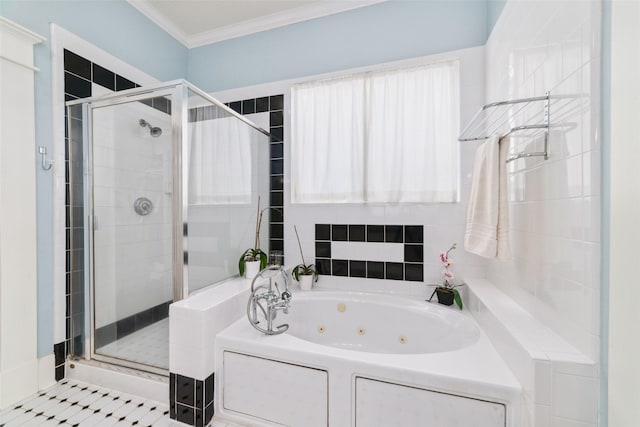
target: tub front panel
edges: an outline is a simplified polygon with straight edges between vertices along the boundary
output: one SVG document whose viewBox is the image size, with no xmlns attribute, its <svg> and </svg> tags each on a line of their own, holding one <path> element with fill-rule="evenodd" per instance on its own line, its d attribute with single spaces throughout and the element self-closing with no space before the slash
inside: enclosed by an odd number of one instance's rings
<svg viewBox="0 0 640 427">
<path fill-rule="evenodd" d="M 356 427 L 418 426 L 467 426 L 471 425 L 481 427 L 505 427 L 506 410 L 504 405 L 497 403 L 467 398 L 459 396 L 363 378 L 357 378 L 355 407 L 356 417 Z"/>
<path fill-rule="evenodd" d="M 286 425 L 311 427 L 328 425 L 328 375 L 327 371 L 229 352 L 224 352 L 223 393 L 223 407 L 227 410 L 261 419 L 266 421 Z"/>
</svg>

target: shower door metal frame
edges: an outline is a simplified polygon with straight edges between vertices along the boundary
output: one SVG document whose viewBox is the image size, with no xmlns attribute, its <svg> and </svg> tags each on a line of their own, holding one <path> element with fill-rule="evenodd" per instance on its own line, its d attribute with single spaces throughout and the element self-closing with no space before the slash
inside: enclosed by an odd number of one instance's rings
<svg viewBox="0 0 640 427">
<path fill-rule="evenodd" d="M 133 102 L 155 97 L 170 95 L 172 100 L 171 120 L 172 134 L 172 215 L 172 225 L 173 247 L 172 252 L 173 302 L 184 299 L 189 294 L 188 285 L 188 178 L 189 168 L 185 167 L 183 161 L 188 158 L 188 147 L 186 143 L 188 134 L 189 94 L 197 95 L 263 134 L 269 136 L 269 132 L 257 126 L 249 120 L 203 91 L 184 80 L 176 80 L 152 86 L 135 88 L 101 96 L 68 101 L 66 106 L 83 105 L 83 171 L 84 177 L 83 184 L 85 213 L 84 222 L 85 265 L 89 267 L 85 271 L 85 315 L 85 340 L 85 358 L 162 375 L 167 376 L 169 370 L 118 358 L 96 354 L 94 337 L 95 319 L 95 279 L 93 236 L 95 226 L 94 219 L 93 182 L 93 150 L 92 117 L 93 109 Z"/>
<path fill-rule="evenodd" d="M 188 267 L 181 261 L 186 258 L 186 227 L 182 227 L 184 215 L 182 211 L 189 208 L 183 204 L 183 183 L 189 181 L 181 174 L 189 169 L 181 167 L 180 159 L 187 158 L 183 152 L 187 147 L 182 142 L 185 135 L 180 129 L 186 129 L 186 116 L 182 108 L 185 90 L 182 85 L 169 85 L 154 89 L 141 91 L 142 93 L 125 94 L 85 101 L 83 108 L 83 124 L 85 224 L 85 262 L 89 267 L 85 272 L 85 281 L 87 285 L 88 293 L 85 303 L 85 312 L 90 314 L 85 319 L 85 358 L 166 376 L 170 370 L 124 359 L 96 353 L 94 334 L 96 305 L 95 294 L 95 263 L 94 234 L 96 225 L 94 208 L 93 183 L 93 110 L 118 105 L 139 101 L 152 97 L 170 96 L 172 101 L 171 121 L 172 131 L 171 151 L 172 155 L 172 235 L 172 284 L 173 301 L 180 301 L 188 291 L 184 288 L 188 283 Z"/>
</svg>

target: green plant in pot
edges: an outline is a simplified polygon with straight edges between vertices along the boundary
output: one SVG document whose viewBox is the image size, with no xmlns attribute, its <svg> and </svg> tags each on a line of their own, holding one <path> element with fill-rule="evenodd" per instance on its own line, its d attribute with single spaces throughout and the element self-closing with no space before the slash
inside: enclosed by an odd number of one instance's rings
<svg viewBox="0 0 640 427">
<path fill-rule="evenodd" d="M 260 210 L 260 197 L 258 197 L 258 202 L 256 223 L 255 240 L 254 247 L 246 250 L 241 256 L 238 262 L 238 267 L 240 276 L 244 276 L 251 279 L 260 271 L 266 267 L 268 262 L 267 254 L 259 248 L 260 240 L 259 238 L 263 214 L 269 207 Z"/>
<path fill-rule="evenodd" d="M 318 278 L 317 270 L 314 264 L 306 264 L 303 253 L 296 226 L 294 228 L 296 235 L 303 263 L 295 266 L 292 271 L 292 274 L 295 280 L 299 282 L 302 290 L 310 290 L 315 282 L 317 282 Z"/>
<path fill-rule="evenodd" d="M 428 300 L 430 303 L 435 294 L 438 298 L 438 303 L 446 305 L 452 305 L 454 301 L 461 311 L 463 307 L 462 299 L 457 288 L 464 285 L 464 283 L 456 285 L 453 283 L 454 275 L 452 269 L 453 262 L 450 258 L 449 255 L 452 250 L 456 249 L 456 242 L 449 249 L 448 251 L 440 253 L 440 260 L 444 267 L 443 273 L 444 277 L 443 283 L 440 285 L 431 285 L 436 287 Z"/>
</svg>

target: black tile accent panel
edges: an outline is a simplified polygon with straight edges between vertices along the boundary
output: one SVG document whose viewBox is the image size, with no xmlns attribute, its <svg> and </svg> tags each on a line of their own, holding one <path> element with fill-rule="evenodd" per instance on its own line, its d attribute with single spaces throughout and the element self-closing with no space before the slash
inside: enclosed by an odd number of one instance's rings
<svg viewBox="0 0 640 427">
<path fill-rule="evenodd" d="M 135 88 L 136 84 L 130 80 L 123 77 L 119 75 L 116 75 L 116 91 L 120 91 Z"/>
<path fill-rule="evenodd" d="M 172 419 L 176 419 L 175 404 L 176 406 L 176 374 L 170 372 L 169 394 L 170 406 L 170 416 Z"/>
<path fill-rule="evenodd" d="M 273 95 L 275 96 L 270 96 L 270 110 L 283 110 L 284 108 L 284 96 L 282 95 Z"/>
<path fill-rule="evenodd" d="M 64 52 L 64 66 L 65 70 L 78 76 L 80 76 L 88 80 L 92 80 L 92 65 L 90 61 L 70 51 L 65 49 Z"/>
<path fill-rule="evenodd" d="M 333 259 L 332 262 L 332 271 L 334 276 L 348 276 L 349 274 L 349 261 L 347 260 L 339 260 Z"/>
<path fill-rule="evenodd" d="M 424 269 L 423 264 L 413 264 L 405 263 L 405 280 L 409 281 L 413 281 L 424 282 Z"/>
<path fill-rule="evenodd" d="M 188 406 L 179 404 L 176 404 L 176 417 L 177 421 L 193 426 L 195 426 L 195 418 L 194 414 L 195 410 L 192 406 Z"/>
<path fill-rule="evenodd" d="M 242 114 L 252 114 L 256 112 L 256 101 L 257 100 L 253 99 L 242 100 Z"/>
<path fill-rule="evenodd" d="M 414 226 L 406 225 L 405 228 L 405 236 L 404 243 L 423 243 L 424 239 L 423 234 L 423 225 Z"/>
<path fill-rule="evenodd" d="M 404 243 L 403 236 L 403 226 L 399 225 L 386 225 L 385 228 L 385 241 L 391 243 Z"/>
<path fill-rule="evenodd" d="M 367 241 L 370 242 L 384 242 L 384 231 L 385 227 L 382 225 L 368 225 L 367 228 Z"/>
<path fill-rule="evenodd" d="M 170 373 L 169 401 L 170 405 L 170 416 L 171 418 L 192 426 L 204 426 L 209 424 L 213 417 L 214 413 L 214 384 L 215 374 L 213 373 L 204 380 L 199 380 L 174 373 Z"/>
<path fill-rule="evenodd" d="M 167 114 L 171 114 L 171 100 L 165 97 L 156 97 L 151 99 L 152 103 L 152 107 Z"/>
<path fill-rule="evenodd" d="M 281 239 L 270 239 L 270 246 L 271 250 L 275 250 L 284 251 L 284 241 Z"/>
<path fill-rule="evenodd" d="M 284 133 L 283 128 L 284 127 L 281 126 L 277 127 L 270 127 L 270 142 L 282 142 L 284 139 Z"/>
<path fill-rule="evenodd" d="M 212 419 L 214 415 L 214 405 L 212 404 L 210 405 L 208 405 L 205 409 L 205 425 L 209 425 L 208 424 Z"/>
<path fill-rule="evenodd" d="M 195 411 L 195 415 L 194 426 L 197 427 L 204 427 L 205 423 L 204 422 L 204 410 L 200 410 L 196 409 Z"/>
<path fill-rule="evenodd" d="M 348 226 L 349 232 L 349 241 L 365 242 L 365 226 L 363 225 L 350 225 Z"/>
<path fill-rule="evenodd" d="M 258 113 L 265 112 L 269 111 L 269 97 L 263 97 L 259 98 L 255 98 L 255 107 L 256 108 L 255 112 Z"/>
<path fill-rule="evenodd" d="M 326 275 L 395 280 L 418 281 L 424 281 L 423 267 L 424 257 L 424 229 L 422 225 L 373 225 L 351 224 L 315 224 L 316 264 L 318 268 L 319 274 Z M 340 260 L 332 259 L 332 242 L 365 242 L 369 245 L 375 245 L 379 243 L 394 243 L 403 244 L 404 262 L 395 262 L 375 260 Z"/>
<path fill-rule="evenodd" d="M 284 176 L 282 175 L 272 175 L 270 178 L 270 185 L 272 190 L 276 190 L 279 191 L 284 189 Z M 281 222 L 283 221 L 279 221 L 277 222 Z"/>
<path fill-rule="evenodd" d="M 280 209 L 271 209 L 270 212 L 270 223 L 283 223 L 283 215 L 282 208 L 278 208 Z"/>
<path fill-rule="evenodd" d="M 270 155 L 272 159 L 274 159 L 283 158 L 284 150 L 283 143 L 272 143 L 270 146 Z M 272 173 L 273 176 L 274 172 L 272 168 L 271 175 Z"/>
<path fill-rule="evenodd" d="M 332 241 L 348 241 L 348 226 L 346 225 L 332 225 Z"/>
<path fill-rule="evenodd" d="M 352 277 L 362 277 L 362 278 L 366 277 L 366 268 L 367 266 L 366 261 L 349 260 L 349 276 Z"/>
<path fill-rule="evenodd" d="M 233 110 L 238 113 L 241 113 L 242 107 L 242 102 L 240 101 L 229 102 L 229 107 Z"/>
<path fill-rule="evenodd" d="M 284 167 L 282 158 L 278 159 L 272 160 L 270 162 L 270 174 L 273 175 L 282 175 L 283 173 L 283 167 Z M 281 206 L 283 205 L 278 205 Z"/>
<path fill-rule="evenodd" d="M 91 81 L 78 77 L 70 73 L 66 72 L 64 73 L 65 85 L 65 93 L 72 95 L 79 98 L 91 97 Z"/>
<path fill-rule="evenodd" d="M 176 375 L 176 402 L 180 404 L 187 405 L 193 407 L 195 404 L 195 381 L 193 378 L 187 377 L 180 375 Z"/>
<path fill-rule="evenodd" d="M 424 262 L 423 245 L 416 245 L 404 244 L 404 262 Z"/>
<path fill-rule="evenodd" d="M 397 280 L 404 280 L 404 264 L 402 263 L 386 262 L 385 266 L 386 270 L 386 279 Z"/>
<path fill-rule="evenodd" d="M 273 239 L 283 239 L 284 237 L 284 233 L 283 224 L 270 223 L 270 238 Z"/>
<path fill-rule="evenodd" d="M 284 120 L 283 111 L 271 111 L 270 114 L 270 127 L 283 126 Z"/>
<path fill-rule="evenodd" d="M 64 364 L 56 367 L 55 368 L 55 380 L 57 381 L 61 381 L 65 376 L 65 368 Z"/>
<path fill-rule="evenodd" d="M 54 366 L 55 380 L 58 381 L 62 380 L 65 376 L 65 362 L 67 353 L 66 348 L 66 341 L 63 341 L 54 345 L 54 360 L 55 358 Z M 67 318 L 69 318 L 69 314 L 67 314 Z M 67 306 L 67 311 L 69 308 Z"/>
<path fill-rule="evenodd" d="M 116 81 L 115 73 L 100 66 L 94 63 L 93 66 L 93 82 L 102 86 L 110 90 L 115 91 L 115 79 Z"/>
<path fill-rule="evenodd" d="M 315 224 L 315 240 L 321 240 L 330 241 L 331 239 L 331 225 L 327 224 Z"/>
<path fill-rule="evenodd" d="M 284 202 L 283 198 L 284 182 L 283 176 L 284 170 L 284 134 L 283 130 L 284 116 L 284 95 L 280 94 L 267 97 L 263 97 L 247 99 L 230 102 L 225 104 L 235 111 L 241 114 L 251 114 L 256 113 L 269 112 L 270 120 L 269 126 L 270 134 L 270 142 L 275 143 L 270 148 L 270 206 L 279 208 L 279 212 L 271 210 L 269 217 L 270 224 L 284 222 Z M 284 244 L 283 240 L 274 236 L 270 236 L 269 243 L 269 251 L 274 250 L 283 250 Z M 277 226 L 271 230 L 278 230 Z"/>
<path fill-rule="evenodd" d="M 283 192 L 281 191 L 272 191 L 270 195 L 270 206 L 273 207 L 277 207 L 281 209 L 282 209 L 283 205 Z"/>
<path fill-rule="evenodd" d="M 315 245 L 316 257 L 329 258 L 331 258 L 331 242 L 317 241 L 316 241 Z"/>
<path fill-rule="evenodd" d="M 367 261 L 367 278 L 384 279 L 385 277 L 385 266 L 384 262 Z"/>
<path fill-rule="evenodd" d="M 315 263 L 318 270 L 318 274 L 323 275 L 330 275 L 332 274 L 331 263 L 331 259 L 316 259 Z"/>
</svg>

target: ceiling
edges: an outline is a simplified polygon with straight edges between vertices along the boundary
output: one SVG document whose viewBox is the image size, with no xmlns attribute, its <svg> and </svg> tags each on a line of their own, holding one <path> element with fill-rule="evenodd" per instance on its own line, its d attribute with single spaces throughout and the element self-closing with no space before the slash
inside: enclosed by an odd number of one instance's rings
<svg viewBox="0 0 640 427">
<path fill-rule="evenodd" d="M 378 3 L 385 0 L 126 0 L 133 6 L 187 47 L 195 47 L 311 19 Z"/>
</svg>

